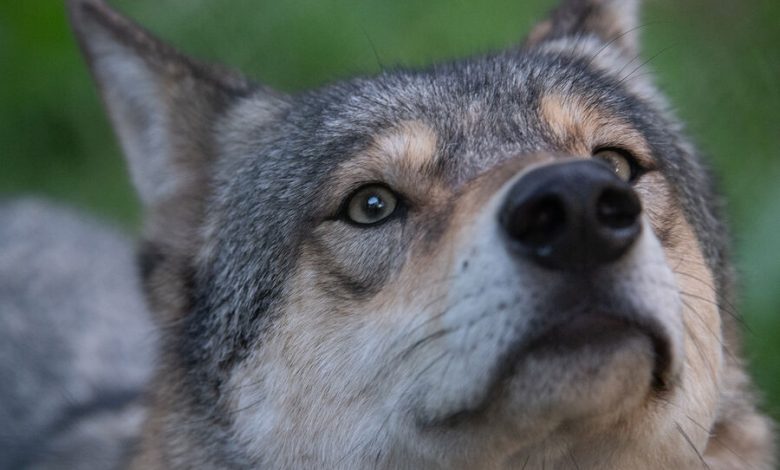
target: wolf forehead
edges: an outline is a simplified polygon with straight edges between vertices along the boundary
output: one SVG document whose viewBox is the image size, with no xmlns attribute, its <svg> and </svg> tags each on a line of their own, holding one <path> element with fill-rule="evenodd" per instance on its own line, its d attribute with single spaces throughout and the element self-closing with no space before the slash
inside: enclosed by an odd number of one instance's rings
<svg viewBox="0 0 780 470">
<path fill-rule="evenodd" d="M 356 157 L 379 138 L 398 128 L 401 133 L 409 122 L 420 123 L 435 136 L 439 176 L 445 176 L 456 184 L 476 175 L 507 157 L 541 151 L 562 154 L 575 153 L 564 137 L 576 136 L 577 132 L 561 132 L 561 126 L 572 125 L 586 129 L 620 122 L 616 135 L 600 144 L 644 145 L 644 142 L 620 142 L 626 139 L 650 135 L 655 143 L 668 141 L 668 124 L 657 111 L 655 103 L 644 101 L 622 86 L 620 74 L 597 69 L 585 58 L 557 53 L 531 53 L 519 51 L 440 65 L 424 71 L 403 70 L 386 72 L 376 77 L 349 80 L 296 96 L 285 103 L 278 122 L 269 124 L 262 116 L 254 129 L 251 102 L 228 119 L 234 127 L 243 129 L 246 135 L 231 133 L 233 137 L 239 136 L 239 152 L 249 157 L 258 174 L 250 175 L 260 181 L 283 173 L 292 177 L 297 171 L 308 181 L 325 178 L 345 160 Z M 225 153 L 235 153 L 235 142 L 227 142 Z M 265 104 L 261 98 L 256 105 L 264 116 Z M 631 136 L 619 135 L 629 129 L 636 130 Z M 229 167 L 228 178 L 233 179 L 234 166 Z M 256 139 L 246 138 L 254 132 Z"/>
</svg>

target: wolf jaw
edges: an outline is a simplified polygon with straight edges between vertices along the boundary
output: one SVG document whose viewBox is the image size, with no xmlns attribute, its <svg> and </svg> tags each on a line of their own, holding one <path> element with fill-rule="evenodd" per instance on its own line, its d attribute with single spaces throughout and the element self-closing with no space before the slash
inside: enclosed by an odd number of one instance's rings
<svg viewBox="0 0 780 470">
<path fill-rule="evenodd" d="M 415 71 L 399 70 L 342 82 L 296 96 L 281 94 L 185 57 L 96 0 L 68 1 L 73 25 L 115 127 L 147 215 L 143 254 L 146 292 L 165 334 L 165 351 L 155 384 L 151 416 L 134 464 L 137 468 L 214 467 L 539 468 L 772 468 L 772 445 L 768 421 L 758 413 L 740 360 L 734 319 L 721 314 L 720 301 L 733 295 L 726 240 L 707 173 L 645 74 L 620 74 L 636 55 L 637 1 L 567 0 L 533 31 L 521 49 Z M 598 183 L 638 196 L 645 214 L 633 221 L 638 233 L 618 256 L 583 269 L 553 268 L 509 251 L 497 214 L 517 185 L 532 185 L 540 172 L 562 169 L 580 169 Z M 397 194 L 399 210 L 369 228 L 348 220 L 343 208 L 356 189 L 377 183 Z M 602 168 L 589 160 L 603 150 L 618 149 L 640 170 L 630 184 L 605 178 Z M 568 322 L 594 335 L 583 340 Z"/>
</svg>

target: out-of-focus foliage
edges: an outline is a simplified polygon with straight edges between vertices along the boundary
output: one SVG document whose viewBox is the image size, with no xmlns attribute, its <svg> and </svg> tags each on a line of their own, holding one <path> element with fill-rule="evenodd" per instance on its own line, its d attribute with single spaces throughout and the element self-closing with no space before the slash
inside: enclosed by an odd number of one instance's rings
<svg viewBox="0 0 780 470">
<path fill-rule="evenodd" d="M 726 194 L 743 284 L 742 308 L 748 324 L 747 347 L 754 373 L 767 396 L 766 408 L 780 418 L 780 223 L 780 3 L 775 0 L 655 0 L 648 3 L 642 29 L 645 46 L 639 62 L 647 60 L 696 141 L 709 154 Z M 514 45 L 551 4 L 550 0 L 380 0 L 296 0 L 292 1 L 224 0 L 117 0 L 113 2 L 148 27 L 192 54 L 240 68 L 256 79 L 286 91 L 294 91 L 358 73 L 369 74 L 393 65 L 418 65 Z M 50 0 L 0 2 L 0 194 L 36 193 L 82 205 L 132 229 L 139 224 L 139 208 L 126 177 L 120 153 L 67 27 L 61 2 Z"/>
</svg>

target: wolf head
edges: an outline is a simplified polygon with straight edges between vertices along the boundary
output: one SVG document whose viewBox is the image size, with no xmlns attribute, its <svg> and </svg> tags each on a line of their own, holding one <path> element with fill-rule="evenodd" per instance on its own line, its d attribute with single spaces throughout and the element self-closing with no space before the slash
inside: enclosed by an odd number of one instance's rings
<svg viewBox="0 0 780 470">
<path fill-rule="evenodd" d="M 768 423 L 755 412 L 737 350 L 725 236 L 707 173 L 640 66 L 637 49 L 637 1 L 567 0 L 531 32 L 521 48 L 418 70 L 391 70 L 369 78 L 356 78 L 292 96 L 254 84 L 238 75 L 188 59 L 96 0 L 69 1 L 73 24 L 124 150 L 147 217 L 140 259 L 148 298 L 166 338 L 148 429 L 136 462 L 139 467 L 392 468 L 571 468 L 625 468 L 770 467 Z"/>
</svg>

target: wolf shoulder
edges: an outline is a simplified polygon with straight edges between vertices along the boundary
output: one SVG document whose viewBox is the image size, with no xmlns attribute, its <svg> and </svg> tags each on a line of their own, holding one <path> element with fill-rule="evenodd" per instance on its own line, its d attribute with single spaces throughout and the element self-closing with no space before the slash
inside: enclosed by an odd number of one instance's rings
<svg viewBox="0 0 780 470">
<path fill-rule="evenodd" d="M 149 379 L 156 347 L 156 337 L 139 286 L 133 243 L 121 232 L 74 210 L 35 199 L 0 201 L 0 378 L 0 420 L 4 425 L 3 437 L 0 441 L 0 468 L 94 468 L 96 462 L 101 462 L 101 468 L 110 468 L 119 463 L 138 432 L 143 417 L 142 390 Z"/>
</svg>

